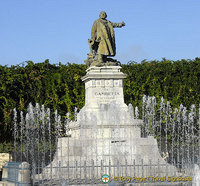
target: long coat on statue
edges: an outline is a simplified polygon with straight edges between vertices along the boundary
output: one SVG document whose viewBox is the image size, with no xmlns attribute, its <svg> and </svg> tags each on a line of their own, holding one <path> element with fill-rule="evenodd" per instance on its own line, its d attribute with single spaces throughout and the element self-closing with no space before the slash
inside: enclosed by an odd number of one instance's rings
<svg viewBox="0 0 200 186">
<path fill-rule="evenodd" d="M 112 28 L 117 27 L 121 27 L 120 23 L 113 23 L 105 19 L 102 19 L 100 18 L 94 22 L 91 32 L 91 38 L 95 39 L 96 42 L 99 42 L 98 48 L 96 52 L 99 54 L 109 56 L 115 56 L 116 54 L 115 38 L 114 29 Z"/>
</svg>

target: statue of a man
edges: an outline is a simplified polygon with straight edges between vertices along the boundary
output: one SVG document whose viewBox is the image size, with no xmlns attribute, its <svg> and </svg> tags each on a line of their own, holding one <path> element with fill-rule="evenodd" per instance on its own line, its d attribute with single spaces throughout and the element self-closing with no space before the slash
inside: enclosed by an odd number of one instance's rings
<svg viewBox="0 0 200 186">
<path fill-rule="evenodd" d="M 124 22 L 118 23 L 113 23 L 109 21 L 106 19 L 107 15 L 106 12 L 102 11 L 99 16 L 100 18 L 95 21 L 92 27 L 91 34 L 91 38 L 89 41 L 90 47 L 90 51 L 91 49 L 88 59 L 89 57 L 91 65 L 90 63 L 88 66 L 93 65 L 97 66 L 104 63 L 108 62 L 107 56 L 115 56 L 116 54 L 115 37 L 114 30 L 113 28 L 117 27 L 121 27 L 125 26 L 125 23 Z M 93 62 L 90 59 L 93 58 Z M 92 64 L 92 63 L 94 62 L 94 64 Z M 87 59 L 86 62 L 87 64 Z"/>
</svg>

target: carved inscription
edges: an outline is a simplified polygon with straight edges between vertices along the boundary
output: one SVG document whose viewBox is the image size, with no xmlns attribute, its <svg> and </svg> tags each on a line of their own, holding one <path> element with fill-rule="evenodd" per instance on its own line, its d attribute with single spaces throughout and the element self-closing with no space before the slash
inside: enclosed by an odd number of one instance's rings
<svg viewBox="0 0 200 186">
<path fill-rule="evenodd" d="M 95 96 L 117 96 L 118 95 L 119 97 L 120 93 L 118 92 L 95 92 Z"/>
<path fill-rule="evenodd" d="M 106 104 L 112 102 L 110 101 L 115 101 L 118 97 L 119 99 L 121 95 L 120 92 L 116 91 L 107 91 L 103 90 L 105 91 L 98 91 L 94 92 L 94 96 L 96 97 L 98 103 L 101 104 Z"/>
</svg>

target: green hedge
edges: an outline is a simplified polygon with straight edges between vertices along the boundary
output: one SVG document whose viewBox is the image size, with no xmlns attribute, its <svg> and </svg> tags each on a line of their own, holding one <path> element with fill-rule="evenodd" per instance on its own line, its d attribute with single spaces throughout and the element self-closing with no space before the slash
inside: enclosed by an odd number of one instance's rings
<svg viewBox="0 0 200 186">
<path fill-rule="evenodd" d="M 84 84 L 80 78 L 85 75 L 86 65 L 72 64 L 68 63 L 64 65 L 60 63 L 57 65 L 51 65 L 47 59 L 42 63 L 34 63 L 31 61 L 26 62 L 27 64 L 18 65 L 9 67 L 0 65 L 0 126 L 1 130 L 0 135 L 0 143 L 11 140 L 13 126 L 12 122 L 13 110 L 16 107 L 18 111 L 25 111 L 29 103 L 32 102 L 34 106 L 36 102 L 50 108 L 52 112 L 57 109 L 59 114 L 63 116 L 68 112 L 73 113 L 74 107 L 77 107 L 79 111 L 83 106 L 85 93 Z M 143 95 L 155 96 L 159 101 L 162 96 L 169 101 L 173 107 L 178 107 L 181 103 L 189 108 L 191 104 L 196 104 L 196 107 L 200 102 L 200 57 L 193 60 L 188 60 L 172 61 L 164 59 L 161 61 L 144 61 L 140 64 L 134 62 L 130 62 L 126 65 L 122 65 L 122 71 L 128 75 L 124 82 L 124 95 L 126 103 L 131 103 L 135 106 L 138 105 L 141 109 L 142 99 Z"/>
<path fill-rule="evenodd" d="M 140 64 L 134 63 L 136 62 L 131 62 L 126 65 L 122 65 L 124 73 L 128 74 L 128 78 L 124 80 L 124 89 L 125 99 L 126 103 L 131 102 L 135 106 L 141 104 L 141 100 L 144 95 L 154 96 L 157 98 L 158 102 L 162 96 L 164 99 L 170 101 L 170 103 L 174 108 L 179 106 L 181 103 L 188 108 L 194 103 L 197 107 L 200 102 L 200 58 L 197 58 L 193 60 L 188 60 L 172 61 L 164 59 L 161 61 L 152 61 L 148 62 L 144 61 Z"/>
</svg>

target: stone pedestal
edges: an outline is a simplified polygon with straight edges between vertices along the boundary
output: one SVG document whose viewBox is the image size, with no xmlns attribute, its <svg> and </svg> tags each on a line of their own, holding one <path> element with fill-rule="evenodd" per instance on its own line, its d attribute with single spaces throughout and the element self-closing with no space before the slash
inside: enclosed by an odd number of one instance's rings
<svg viewBox="0 0 200 186">
<path fill-rule="evenodd" d="M 132 121 L 133 113 L 129 113 L 127 105 L 124 103 L 123 86 L 123 80 L 127 76 L 121 72 L 121 66 L 105 66 L 103 67 L 91 67 L 87 69 L 87 73 L 82 79 L 85 83 L 85 106 L 81 110 L 78 115 L 77 120 L 77 125 L 83 127 L 90 125 L 95 126 L 93 125 L 104 126 L 113 126 L 114 128 L 119 125 L 130 125 Z"/>
<path fill-rule="evenodd" d="M 124 164 L 133 165 L 133 163 L 142 165 L 138 173 L 141 176 L 139 172 L 142 172 L 142 166 L 152 164 L 157 165 L 157 163 L 163 164 L 167 163 L 162 158 L 159 153 L 156 139 L 150 136 L 146 138 L 141 138 L 141 134 L 140 127 L 142 123 L 142 120 L 134 119 L 133 114 L 133 109 L 131 106 L 127 106 L 124 102 L 123 87 L 123 79 L 127 76 L 121 72 L 121 66 L 105 66 L 103 67 L 91 67 L 87 70 L 87 74 L 82 79 L 85 83 L 85 106 L 80 111 L 77 116 L 77 121 L 71 122 L 70 125 L 70 129 L 71 137 L 58 138 L 58 142 L 57 151 L 53 161 L 44 172 L 49 173 L 50 167 L 66 166 L 70 165 L 75 168 L 77 166 L 75 162 L 76 160 L 79 166 L 90 163 L 92 159 L 95 166 L 102 166 L 102 160 L 106 165 L 115 165 L 120 164 L 126 166 Z M 164 175 L 166 174 L 165 170 L 159 170 L 155 166 L 151 168 L 155 175 L 159 174 Z M 110 170 L 113 175 L 115 174 L 115 168 L 111 168 Z M 53 173 L 52 174 L 56 177 L 57 171 L 52 169 Z M 129 174 L 132 174 L 131 169 L 128 169 Z M 175 170 L 172 166 L 168 169 Z M 89 169 L 87 172 L 92 170 Z"/>
<path fill-rule="evenodd" d="M 160 161 L 160 163 L 166 163 L 161 157 L 158 151 L 157 142 L 153 137 L 141 138 L 140 124 L 142 124 L 142 120 L 133 119 L 133 109 L 129 107 L 124 103 L 123 86 L 123 79 L 126 78 L 126 74 L 122 73 L 120 66 L 104 66 L 102 67 L 91 67 L 87 69 L 87 73 L 82 79 L 85 84 L 85 105 L 78 114 L 77 121 L 71 123 L 70 127 L 71 131 L 71 138 L 68 139 L 59 139 L 61 144 L 66 144 L 65 140 L 69 141 L 70 148 L 66 145 L 66 152 L 68 151 L 70 158 L 74 159 L 75 156 L 87 160 L 92 159 L 98 162 L 102 160 L 116 164 L 118 162 L 116 161 L 125 162 L 126 159 L 130 165 L 135 160 L 140 163 L 142 159 L 145 164 L 148 164 L 150 159 L 154 163 Z M 65 152 L 64 154 L 58 156 L 66 157 Z"/>
<path fill-rule="evenodd" d="M 85 91 L 86 89 L 85 96 L 85 107 L 93 109 L 100 107 L 101 104 L 109 104 L 113 102 L 117 102 L 115 103 L 119 105 L 119 107 L 124 107 L 123 84 L 123 79 L 127 76 L 121 72 L 120 71 L 121 67 L 119 66 L 112 66 L 114 67 L 108 66 L 104 66 L 106 67 L 91 67 L 87 69 L 87 73 L 82 79 L 85 83 Z"/>
</svg>

